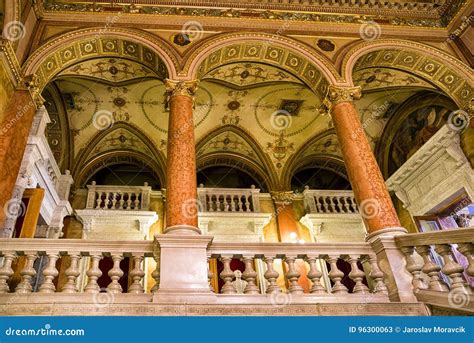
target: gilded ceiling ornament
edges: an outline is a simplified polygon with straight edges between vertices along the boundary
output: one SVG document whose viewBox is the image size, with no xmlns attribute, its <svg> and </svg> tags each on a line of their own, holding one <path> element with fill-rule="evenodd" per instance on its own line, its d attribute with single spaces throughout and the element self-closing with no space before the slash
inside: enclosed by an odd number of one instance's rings
<svg viewBox="0 0 474 343">
<path fill-rule="evenodd" d="M 271 153 L 273 158 L 278 161 L 277 166 L 279 168 L 283 167 L 282 166 L 281 162 L 285 160 L 289 155 L 295 151 L 294 144 L 285 138 L 285 134 L 284 131 L 281 131 L 279 137 L 272 143 L 267 143 L 266 152 Z"/>
</svg>

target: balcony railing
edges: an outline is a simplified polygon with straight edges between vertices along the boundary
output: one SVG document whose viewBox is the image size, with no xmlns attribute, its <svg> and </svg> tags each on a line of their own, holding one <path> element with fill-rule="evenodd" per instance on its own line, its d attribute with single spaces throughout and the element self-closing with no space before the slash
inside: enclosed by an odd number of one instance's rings
<svg viewBox="0 0 474 343">
<path fill-rule="evenodd" d="M 93 181 L 92 184 L 87 186 L 88 190 L 87 203 L 86 208 L 89 209 L 116 210 L 136 210 L 149 211 L 151 188 L 146 182 L 144 186 L 120 186 L 98 185 Z"/>
<path fill-rule="evenodd" d="M 470 308 L 474 313 L 474 301 L 472 297 L 474 282 L 474 228 L 466 228 L 432 232 L 401 235 L 395 238 L 397 245 L 403 253 L 406 259 L 406 269 L 413 277 L 412 283 L 418 300 L 428 303 L 446 307 Z"/>
<path fill-rule="evenodd" d="M 305 209 L 307 213 L 330 214 L 355 214 L 359 213 L 357 205 L 352 191 L 334 190 L 317 190 L 309 189 L 307 185 L 303 192 Z"/>
<path fill-rule="evenodd" d="M 198 195 L 200 206 L 200 212 L 260 212 L 260 208 L 259 197 L 260 189 L 258 189 L 253 186 L 249 189 L 233 188 L 206 188 L 201 184 L 198 188 Z"/>
</svg>

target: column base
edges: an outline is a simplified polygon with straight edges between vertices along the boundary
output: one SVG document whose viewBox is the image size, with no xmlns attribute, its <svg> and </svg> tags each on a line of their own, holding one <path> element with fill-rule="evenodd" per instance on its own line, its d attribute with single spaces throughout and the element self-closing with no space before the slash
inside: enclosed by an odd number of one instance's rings
<svg viewBox="0 0 474 343">
<path fill-rule="evenodd" d="M 396 245 L 395 236 L 408 233 L 403 227 L 389 227 L 367 235 L 366 241 L 371 244 L 372 248 L 376 254 L 379 267 L 384 274 L 384 280 L 388 290 L 389 299 L 393 302 L 408 302 L 413 303 L 417 301 L 412 284 L 412 275 L 406 269 L 406 262 L 403 254 Z"/>
<path fill-rule="evenodd" d="M 210 290 L 208 278 L 207 248 L 212 241 L 213 236 L 208 236 L 193 234 L 175 234 L 169 233 L 161 235 L 155 235 L 155 249 L 159 250 L 160 258 L 160 279 L 159 288 L 155 294 L 156 301 L 174 302 L 185 301 L 211 301 L 215 296 Z"/>
<path fill-rule="evenodd" d="M 401 234 L 405 234 L 408 232 L 405 228 L 401 227 L 389 227 L 370 233 L 367 234 L 365 238 L 366 242 L 371 242 L 374 238 L 379 237 L 393 237 Z"/>
<path fill-rule="evenodd" d="M 167 227 L 163 230 L 163 234 L 167 234 L 188 235 L 201 235 L 201 231 L 198 227 L 190 225 L 175 225 Z"/>
</svg>

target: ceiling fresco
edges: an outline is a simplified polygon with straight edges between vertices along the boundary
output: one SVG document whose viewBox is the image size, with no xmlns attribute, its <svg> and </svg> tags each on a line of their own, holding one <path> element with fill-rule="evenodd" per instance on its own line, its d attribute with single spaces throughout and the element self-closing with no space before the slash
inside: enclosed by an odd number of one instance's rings
<svg viewBox="0 0 474 343">
<path fill-rule="evenodd" d="M 321 95 L 317 96 L 297 78 L 277 67 L 255 62 L 242 62 L 228 64 L 211 70 L 202 78 L 195 98 L 194 119 L 198 158 L 207 160 L 213 156 L 234 156 L 258 166 L 265 171 L 270 167 L 280 177 L 285 171 L 285 166 L 295 156 L 301 159 L 325 156 L 341 159 L 341 151 L 332 128 L 330 116 L 321 111 Z M 114 58 L 102 58 L 83 62 L 66 68 L 54 82 L 62 97 L 67 114 L 74 150 L 70 155 L 83 161 L 88 161 L 114 151 L 135 151 L 150 156 L 161 155 L 160 159 L 165 159 L 167 146 L 168 111 L 165 105 L 165 86 L 160 79 L 151 77 L 151 70 L 134 61 Z M 430 84 L 406 72 L 385 68 L 367 68 L 356 71 L 355 78 L 365 91 L 364 97 L 356 102 L 364 129 L 374 150 L 389 120 L 397 106 L 422 89 L 433 89 Z M 143 137 L 127 129 L 127 125 L 141 132 Z"/>
</svg>

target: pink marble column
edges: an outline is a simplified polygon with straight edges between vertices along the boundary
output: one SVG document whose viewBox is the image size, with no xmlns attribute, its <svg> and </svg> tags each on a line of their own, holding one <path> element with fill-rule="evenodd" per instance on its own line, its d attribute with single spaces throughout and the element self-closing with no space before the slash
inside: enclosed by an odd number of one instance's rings
<svg viewBox="0 0 474 343">
<path fill-rule="evenodd" d="M 196 164 L 193 113 L 194 94 L 197 88 L 197 81 L 178 81 L 166 80 L 166 88 L 168 105 L 170 110 L 169 120 L 168 137 L 166 190 L 166 226 L 164 233 L 200 234 L 197 215 L 198 211 L 196 173 Z"/>
<path fill-rule="evenodd" d="M 355 197 L 359 206 L 359 210 L 366 224 L 369 234 L 383 230 L 400 229 L 400 223 L 375 157 L 366 136 L 353 101 L 360 98 L 361 94 L 360 87 L 342 87 L 330 86 L 326 101 L 331 110 L 331 114 L 338 139 L 342 152 L 346 168 Z"/>
</svg>

